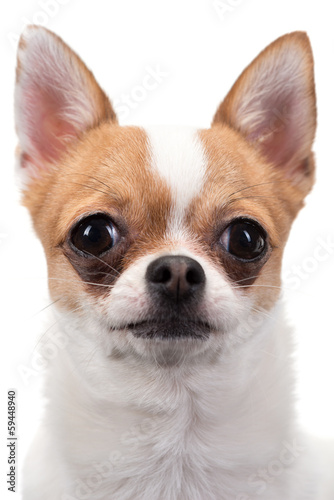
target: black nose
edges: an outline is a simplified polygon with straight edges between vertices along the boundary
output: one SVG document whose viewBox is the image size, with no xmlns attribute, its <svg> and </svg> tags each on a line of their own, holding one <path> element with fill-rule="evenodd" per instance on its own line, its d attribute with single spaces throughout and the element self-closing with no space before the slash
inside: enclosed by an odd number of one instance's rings
<svg viewBox="0 0 334 500">
<path fill-rule="evenodd" d="M 180 255 L 178 256 L 164 256 L 157 259 L 148 266 L 146 273 L 146 280 L 150 291 L 166 298 L 174 302 L 178 302 L 198 295 L 203 291 L 206 279 L 204 271 L 201 265 L 195 259 Z"/>
</svg>

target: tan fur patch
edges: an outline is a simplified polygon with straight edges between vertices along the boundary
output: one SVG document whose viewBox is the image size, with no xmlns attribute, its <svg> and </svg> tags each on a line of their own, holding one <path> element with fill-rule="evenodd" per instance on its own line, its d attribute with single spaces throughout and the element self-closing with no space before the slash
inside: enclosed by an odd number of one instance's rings
<svg viewBox="0 0 334 500">
<path fill-rule="evenodd" d="M 256 296 L 258 305 L 268 308 L 272 306 L 279 293 L 281 264 L 283 249 L 287 239 L 292 221 L 303 204 L 303 196 L 278 170 L 267 164 L 259 154 L 236 132 L 225 126 L 217 126 L 199 133 L 209 161 L 206 181 L 201 194 L 192 204 L 189 211 L 189 221 L 194 232 L 202 237 L 209 247 L 212 257 L 221 265 L 221 261 L 217 247 L 217 231 L 230 221 L 239 217 L 245 217 L 256 220 L 267 232 L 271 249 L 270 258 L 261 267 L 255 269 L 256 281 L 248 287 L 246 278 L 233 286 L 243 286 L 244 292 Z M 234 261 L 225 258 L 223 264 L 228 275 L 235 275 L 233 270 L 235 265 Z"/>
<path fill-rule="evenodd" d="M 24 194 L 23 202 L 31 212 L 35 228 L 44 246 L 48 261 L 50 276 L 50 290 L 54 297 L 62 296 L 72 297 L 82 286 L 63 252 L 67 245 L 68 234 L 74 222 L 84 215 L 101 212 L 109 214 L 119 227 L 125 226 L 123 252 L 110 257 L 111 261 L 107 261 L 103 272 L 108 273 L 98 286 L 88 286 L 91 293 L 106 293 L 107 287 L 122 269 L 128 266 L 135 256 L 143 255 L 161 245 L 166 227 L 166 220 L 171 204 L 171 197 L 168 189 L 163 181 L 148 168 L 149 158 L 145 132 L 136 127 L 121 127 L 110 124 L 104 124 L 90 132 L 70 150 L 60 163 L 48 172 L 43 172 L 40 178 L 33 181 Z M 62 269 L 64 274 L 57 283 L 57 278 Z M 110 273 L 110 266 L 115 268 L 115 274 Z M 79 266 L 75 266 L 79 273 Z M 98 258 L 95 264 L 99 265 Z"/>
</svg>

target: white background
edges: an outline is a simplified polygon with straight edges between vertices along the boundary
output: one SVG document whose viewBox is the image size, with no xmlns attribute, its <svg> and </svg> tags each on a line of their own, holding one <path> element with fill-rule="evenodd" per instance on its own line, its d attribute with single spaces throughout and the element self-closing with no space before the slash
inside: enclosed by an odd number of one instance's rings
<svg viewBox="0 0 334 500">
<path fill-rule="evenodd" d="M 285 33 L 296 30 L 308 31 L 314 51 L 318 105 L 318 128 L 315 146 L 318 170 L 316 186 L 295 223 L 285 254 L 284 267 L 284 285 L 287 313 L 296 330 L 299 410 L 301 423 L 307 430 L 327 440 L 334 437 L 334 405 L 333 401 L 334 365 L 333 358 L 334 342 L 333 309 L 334 247 L 322 251 L 320 262 L 317 252 L 319 241 L 334 241 L 333 172 L 333 143 L 334 34 L 332 8 L 330 1 L 280 0 L 220 0 L 229 9 L 218 13 L 213 0 L 94 0 L 44 0 L 17 1 L 2 3 L 1 22 L 1 113 L 0 252 L 1 274 L 1 396 L 0 485 L 4 493 L 7 468 L 5 407 L 7 390 L 14 387 L 17 391 L 18 427 L 19 442 L 18 457 L 21 465 L 28 444 L 37 425 L 41 403 L 39 393 L 43 373 L 35 370 L 22 377 L 22 370 L 35 368 L 33 359 L 37 339 L 48 327 L 46 281 L 46 272 L 42 248 L 32 232 L 28 215 L 18 202 L 19 197 L 14 182 L 14 151 L 16 142 L 13 115 L 13 97 L 16 41 L 25 24 L 33 22 L 43 24 L 57 33 L 79 53 L 120 111 L 120 124 L 182 124 L 208 128 L 218 105 L 244 67 L 270 42 Z M 159 68 L 165 75 L 154 90 L 138 91 L 149 68 Z M 124 93 L 132 95 L 130 108 L 120 108 Z"/>
</svg>

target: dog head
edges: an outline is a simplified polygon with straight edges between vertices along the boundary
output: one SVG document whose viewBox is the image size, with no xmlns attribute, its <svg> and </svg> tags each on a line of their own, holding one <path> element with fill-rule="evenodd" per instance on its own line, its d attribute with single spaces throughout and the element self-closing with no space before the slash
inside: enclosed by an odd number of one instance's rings
<svg viewBox="0 0 334 500">
<path fill-rule="evenodd" d="M 21 38 L 18 56 L 16 95 L 16 122 L 19 141 L 18 161 L 23 184 L 23 202 L 30 211 L 36 231 L 44 247 L 48 265 L 50 293 L 65 330 L 70 324 L 79 350 L 92 345 L 98 346 L 101 359 L 116 356 L 133 356 L 151 363 L 162 361 L 199 359 L 233 349 L 255 335 L 254 321 L 274 306 L 280 292 L 280 271 L 283 251 L 291 225 L 313 183 L 314 162 L 311 150 L 315 132 L 316 120 L 312 54 L 307 35 L 297 32 L 281 37 L 265 49 L 243 72 L 217 111 L 210 129 L 202 130 L 174 127 L 124 127 L 119 125 L 110 102 L 80 58 L 57 36 L 43 28 L 30 27 Z"/>
</svg>

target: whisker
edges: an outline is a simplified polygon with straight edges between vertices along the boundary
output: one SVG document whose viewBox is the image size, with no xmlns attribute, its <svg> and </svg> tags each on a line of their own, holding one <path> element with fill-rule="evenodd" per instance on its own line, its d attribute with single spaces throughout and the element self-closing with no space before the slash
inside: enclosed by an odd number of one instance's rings
<svg viewBox="0 0 334 500">
<path fill-rule="evenodd" d="M 33 349 L 33 351 L 37 350 L 42 342 L 43 342 L 45 337 L 50 330 L 58 324 L 60 320 L 58 319 L 48 327 L 43 333 L 37 341 Z M 75 312 L 81 309 L 83 309 L 83 306 L 81 304 L 70 312 Z"/>
<path fill-rule="evenodd" d="M 245 199 L 263 198 L 266 199 L 275 199 L 277 198 L 273 196 L 259 195 L 253 195 L 251 196 L 247 196 L 235 198 L 228 200 L 226 205 L 228 205 L 233 202 L 238 201 Z"/>
<path fill-rule="evenodd" d="M 251 279 L 255 279 L 259 277 L 261 275 L 257 274 L 259 275 L 256 275 L 245 278 L 235 281 L 234 284 L 237 284 Z"/>
<path fill-rule="evenodd" d="M 120 275 L 120 272 L 118 271 L 109 264 L 103 260 L 96 256 L 90 253 L 91 252 L 85 252 L 92 257 L 93 257 L 99 261 L 100 262 L 107 266 L 107 267 L 119 275 Z"/>
<path fill-rule="evenodd" d="M 251 309 L 253 312 L 257 313 L 265 318 L 269 319 L 275 323 L 283 328 L 286 328 L 286 322 L 276 315 L 272 314 L 272 312 L 270 311 L 265 310 L 262 308 L 258 308 L 254 306 L 252 306 Z"/>
<path fill-rule="evenodd" d="M 260 352 L 262 352 L 276 359 L 277 359 L 279 358 L 280 357 L 270 352 L 263 349 L 260 349 Z"/>
<path fill-rule="evenodd" d="M 254 188 L 255 187 L 264 186 L 264 185 L 280 183 L 286 183 L 289 181 L 285 180 L 274 180 L 276 181 L 272 181 L 255 184 L 238 190 L 232 193 L 229 197 L 230 198 L 236 194 L 237 194 L 243 191 Z"/>
<path fill-rule="evenodd" d="M 261 307 L 260 309 L 253 306 L 252 309 L 255 313 L 256 312 L 265 317 L 284 327 L 286 327 L 286 323 L 278 318 L 277 315 L 275 315 L 271 314 L 271 311 L 263 310 Z"/>
<path fill-rule="evenodd" d="M 242 285 L 235 287 L 238 288 L 244 288 L 255 287 L 259 287 L 274 288 L 281 289 L 281 287 L 279 286 L 273 285 L 257 284 L 252 284 L 250 285 Z"/>
<path fill-rule="evenodd" d="M 89 366 L 93 359 L 96 352 L 97 352 L 98 348 L 98 346 L 95 346 L 91 353 L 90 351 L 85 359 L 82 359 L 81 364 L 83 366 L 87 369 L 89 368 Z"/>
<path fill-rule="evenodd" d="M 106 195 L 110 196 L 110 193 L 109 193 L 105 191 L 88 185 L 73 181 L 69 181 L 70 183 L 83 187 L 90 189 L 94 191 L 100 192 Z"/>
<path fill-rule="evenodd" d="M 74 283 L 78 284 L 78 281 L 74 280 L 68 280 L 70 279 L 52 277 L 48 277 L 47 279 L 61 282 Z M 112 288 L 115 286 L 113 285 L 102 284 L 80 280 L 80 282 L 88 285 L 99 286 L 110 288 Z"/>
<path fill-rule="evenodd" d="M 39 314 L 41 313 L 58 302 L 61 300 L 61 297 L 53 301 L 49 304 L 41 309 L 37 312 L 31 316 L 30 317 L 29 319 L 31 319 L 35 317 Z"/>
<path fill-rule="evenodd" d="M 58 320 L 57 320 L 49 326 L 43 333 L 37 341 L 33 349 L 33 351 L 37 350 L 37 349 L 44 339 L 45 335 L 60 321 Z"/>
<path fill-rule="evenodd" d="M 251 307 L 252 311 L 253 311 L 269 318 L 272 318 L 272 315 L 265 310 L 264 309 L 253 306 Z"/>
<path fill-rule="evenodd" d="M 293 289 L 294 288 L 289 288 L 283 285 L 281 286 L 270 285 L 260 284 L 253 284 L 249 285 L 239 285 L 235 287 L 236 289 L 241 288 L 261 287 L 266 288 L 273 288 L 281 290 L 285 290 L 289 291 L 298 292 L 304 295 L 311 297 L 312 295 L 308 293 L 301 290 Z"/>
<path fill-rule="evenodd" d="M 81 172 L 75 171 L 74 170 L 73 174 L 62 174 L 66 176 L 73 175 L 79 175 L 84 176 L 93 180 L 94 180 L 104 186 L 111 190 L 112 188 L 107 184 L 96 177 Z M 69 168 L 71 168 L 70 166 Z"/>
</svg>

